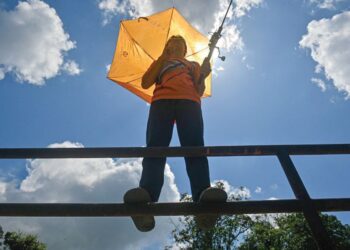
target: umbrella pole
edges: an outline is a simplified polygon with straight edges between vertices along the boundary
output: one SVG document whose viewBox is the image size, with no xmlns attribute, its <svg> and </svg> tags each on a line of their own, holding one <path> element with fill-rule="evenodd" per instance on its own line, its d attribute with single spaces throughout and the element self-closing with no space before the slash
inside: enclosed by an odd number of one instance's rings
<svg viewBox="0 0 350 250">
<path fill-rule="evenodd" d="M 213 34 L 210 39 L 209 44 L 209 52 L 207 56 L 203 61 L 202 65 L 209 62 L 211 58 L 215 48 L 218 41 L 222 35 L 221 35 L 223 28 L 224 23 L 227 17 L 228 12 L 232 4 L 233 0 L 231 0 L 226 12 L 223 20 L 219 28 Z M 200 84 L 204 81 L 204 77 L 201 73 L 199 84 Z M 222 59 L 224 59 L 223 57 Z"/>
</svg>

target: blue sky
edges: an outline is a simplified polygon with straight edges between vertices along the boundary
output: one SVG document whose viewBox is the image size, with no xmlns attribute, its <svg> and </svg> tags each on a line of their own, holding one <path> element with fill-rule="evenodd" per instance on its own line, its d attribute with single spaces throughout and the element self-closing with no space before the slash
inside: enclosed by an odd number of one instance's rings
<svg viewBox="0 0 350 250">
<path fill-rule="evenodd" d="M 249 4 L 242 15 L 228 21 L 227 26 L 235 29 L 241 40 L 241 49 L 234 38 L 227 34 L 227 42 L 222 45 L 222 53 L 227 57 L 225 62 L 216 61 L 214 68 L 217 74 L 213 79 L 213 96 L 202 101 L 205 129 L 205 145 L 329 144 L 350 142 L 350 98 L 350 71 L 349 67 L 350 53 L 350 1 L 304 1 L 300 0 L 286 1 L 252 0 L 238 2 Z M 42 19 L 33 22 L 17 30 L 14 19 L 34 20 L 36 15 L 25 16 L 17 7 L 18 1 L 1 1 L 0 6 L 0 114 L 0 147 L 46 147 L 51 144 L 68 142 L 81 144 L 86 147 L 114 147 L 144 146 L 146 125 L 149 107 L 145 102 L 106 78 L 106 66 L 111 63 L 118 35 L 119 23 L 121 19 L 155 12 L 172 6 L 172 1 L 149 1 L 124 1 L 124 5 L 112 0 L 117 5 L 101 8 L 101 3 L 109 1 L 33 1 L 26 2 L 30 8 L 39 3 L 43 12 L 54 9 L 48 18 L 56 15 L 62 23 L 53 24 L 64 29 L 56 32 L 57 38 L 64 38 L 62 44 L 55 43 L 39 31 Z M 246 186 L 250 191 L 251 199 L 293 198 L 293 194 L 276 157 L 226 157 L 209 159 L 212 180 L 225 180 L 233 187 Z M 293 160 L 311 196 L 317 198 L 349 197 L 350 155 L 332 156 L 292 156 Z M 27 169 L 29 165 L 33 170 L 36 165 L 24 160 L 0 160 L 0 177 L 5 186 L 13 182 L 20 188 L 22 181 L 32 174 Z M 170 158 L 168 162 L 175 177 L 175 182 L 180 193 L 190 192 L 183 159 Z M 190 1 L 186 4 L 179 0 L 174 3 L 188 20 L 194 22 L 204 34 L 214 28 L 207 24 L 201 26 L 202 17 L 191 14 L 191 7 L 204 5 L 204 1 Z M 215 14 L 223 10 L 212 2 L 214 10 L 207 9 L 207 18 L 213 20 Z M 345 223 L 350 223 L 350 213 L 335 213 Z M 50 58 L 51 46 L 57 46 L 58 57 Z M 46 61 L 35 58 L 44 50 L 48 55 Z M 179 146 L 175 129 L 171 146 Z M 8 196 L 6 202 L 17 201 L 18 196 Z M 46 43 L 37 43 L 41 35 Z M 302 43 L 303 36 L 308 36 L 309 40 Z M 318 63 L 321 70 L 314 72 Z M 322 37 L 325 32 L 329 35 L 327 39 Z M 10 59 L 12 54 L 18 59 Z M 126 190 L 118 190 L 121 195 Z M 308 26 L 314 20 L 314 26 Z M 16 60 L 25 62 L 16 64 Z"/>
</svg>

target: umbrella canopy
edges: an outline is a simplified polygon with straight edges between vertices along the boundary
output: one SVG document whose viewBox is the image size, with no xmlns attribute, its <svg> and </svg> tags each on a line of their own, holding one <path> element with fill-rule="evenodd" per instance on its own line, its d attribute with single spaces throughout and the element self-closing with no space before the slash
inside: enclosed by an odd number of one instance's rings
<svg viewBox="0 0 350 250">
<path fill-rule="evenodd" d="M 172 35 L 179 35 L 183 36 L 187 44 L 187 52 L 186 59 L 192 61 L 196 61 L 201 64 L 209 52 L 208 43 L 208 38 L 202 34 L 191 25 L 186 20 L 174 7 L 147 17 L 142 17 L 137 19 L 121 21 L 118 39 L 114 56 L 108 75 L 108 78 L 150 103 L 153 95 L 154 85 L 148 89 L 141 88 L 141 80 L 143 75 L 149 67 L 152 62 L 156 60 L 161 55 L 167 41 Z M 211 96 L 211 74 L 205 80 L 206 89 L 202 97 Z"/>
</svg>

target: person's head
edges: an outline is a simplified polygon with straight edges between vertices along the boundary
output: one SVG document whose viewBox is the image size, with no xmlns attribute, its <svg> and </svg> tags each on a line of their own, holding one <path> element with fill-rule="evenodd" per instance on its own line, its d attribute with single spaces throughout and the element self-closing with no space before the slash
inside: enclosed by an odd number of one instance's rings
<svg viewBox="0 0 350 250">
<path fill-rule="evenodd" d="M 169 56 L 180 57 L 185 57 L 185 56 L 187 52 L 187 47 L 185 39 L 182 36 L 178 35 L 174 35 L 170 37 L 167 42 L 164 49 Z"/>
</svg>

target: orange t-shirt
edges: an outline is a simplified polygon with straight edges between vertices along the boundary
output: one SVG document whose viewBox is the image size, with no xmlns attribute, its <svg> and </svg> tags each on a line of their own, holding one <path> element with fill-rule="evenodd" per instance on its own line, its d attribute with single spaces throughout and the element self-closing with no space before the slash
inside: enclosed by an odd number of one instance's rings
<svg viewBox="0 0 350 250">
<path fill-rule="evenodd" d="M 200 96 L 197 92 L 194 85 L 194 81 L 198 81 L 200 73 L 200 67 L 199 63 L 195 62 L 191 62 L 185 59 L 177 58 L 169 58 L 164 64 L 157 81 L 156 86 L 153 93 L 152 102 L 157 100 L 164 99 L 187 99 L 195 101 L 200 103 Z M 152 64 L 150 68 L 154 65 Z"/>
</svg>

